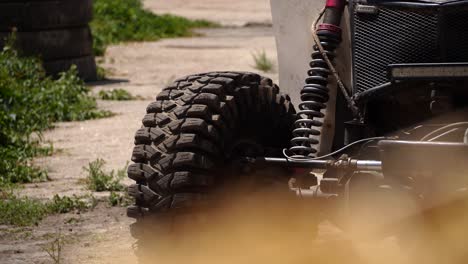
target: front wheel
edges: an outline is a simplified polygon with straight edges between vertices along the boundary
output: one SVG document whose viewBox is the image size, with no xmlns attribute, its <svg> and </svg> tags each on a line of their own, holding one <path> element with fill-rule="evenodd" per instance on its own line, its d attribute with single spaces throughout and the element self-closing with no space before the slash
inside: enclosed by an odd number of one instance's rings
<svg viewBox="0 0 468 264">
<path fill-rule="evenodd" d="M 280 153 L 281 149 L 287 147 L 292 129 L 295 111 L 288 97 L 279 94 L 279 89 L 271 80 L 252 73 L 226 72 L 215 72 L 188 76 L 177 80 L 174 84 L 164 89 L 147 108 L 147 113 L 143 119 L 143 127 L 136 132 L 132 159 L 134 163 L 129 166 L 128 176 L 137 183 L 129 187 L 129 194 L 135 198 L 137 204 L 128 208 L 128 215 L 139 219 L 146 216 L 162 213 L 175 209 L 189 207 L 206 196 L 217 186 L 223 183 L 229 175 L 222 169 L 239 155 L 274 155 Z"/>
</svg>

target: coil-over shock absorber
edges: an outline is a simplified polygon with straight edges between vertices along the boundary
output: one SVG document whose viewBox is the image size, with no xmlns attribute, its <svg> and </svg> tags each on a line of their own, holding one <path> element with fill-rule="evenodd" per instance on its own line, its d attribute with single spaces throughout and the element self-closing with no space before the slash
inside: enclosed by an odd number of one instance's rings
<svg viewBox="0 0 468 264">
<path fill-rule="evenodd" d="M 329 98 L 328 78 L 330 74 L 330 69 L 323 54 L 324 52 L 331 62 L 335 57 L 335 50 L 339 45 L 341 41 L 341 31 L 340 24 L 345 2 L 344 0 L 327 0 L 323 21 L 316 31 L 319 40 L 323 50 L 321 51 L 318 45 L 314 45 L 314 50 L 311 56 L 310 69 L 303 88 L 300 93 L 301 102 L 298 107 L 299 109 L 298 114 L 299 118 L 295 123 L 295 128 L 293 131 L 293 137 L 289 151 L 296 157 L 314 157 L 319 150 L 314 146 L 320 144 L 319 138 L 323 124 L 321 120 L 326 116 L 322 111 L 326 109 Z"/>
</svg>

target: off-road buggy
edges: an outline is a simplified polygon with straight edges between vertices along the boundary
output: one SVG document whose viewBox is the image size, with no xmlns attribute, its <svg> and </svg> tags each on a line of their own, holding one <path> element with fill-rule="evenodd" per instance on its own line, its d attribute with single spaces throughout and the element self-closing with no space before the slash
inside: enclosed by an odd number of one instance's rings
<svg viewBox="0 0 468 264">
<path fill-rule="evenodd" d="M 217 187 L 232 183 L 242 177 L 242 172 L 258 168 L 279 167 L 287 170 L 276 170 L 276 174 L 283 174 L 284 190 L 294 193 L 297 197 L 321 205 L 318 210 L 327 209 L 326 218 L 343 227 L 348 218 L 359 217 L 364 225 L 387 231 L 414 217 L 415 213 L 428 219 L 449 209 L 463 210 L 463 200 L 468 188 L 468 54 L 468 0 L 351 0 L 328 0 L 325 4 L 320 1 L 303 1 L 325 6 L 309 34 L 314 42 L 308 72 L 305 65 L 299 74 L 281 63 L 288 54 L 284 47 L 294 53 L 294 39 L 281 39 L 281 34 L 290 34 L 287 27 L 277 28 L 280 57 L 280 77 L 307 74 L 301 87 L 286 87 L 292 98 L 299 98 L 295 108 L 289 96 L 281 94 L 278 87 L 269 79 L 247 72 L 216 72 L 190 75 L 179 79 L 164 89 L 147 108 L 142 128 L 137 131 L 131 164 L 127 175 L 137 183 L 129 187 L 129 194 L 135 198 L 136 204 L 128 208 L 128 216 L 137 218 L 137 224 L 168 213 L 189 210 L 210 199 Z M 281 23 L 280 10 L 295 1 L 273 1 L 274 21 Z"/>
</svg>

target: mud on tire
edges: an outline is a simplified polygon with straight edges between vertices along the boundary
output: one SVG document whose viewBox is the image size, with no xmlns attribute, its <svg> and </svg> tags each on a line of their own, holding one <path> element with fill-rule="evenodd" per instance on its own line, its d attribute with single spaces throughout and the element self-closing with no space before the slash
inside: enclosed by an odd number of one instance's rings
<svg viewBox="0 0 468 264">
<path fill-rule="evenodd" d="M 274 155 L 288 144 L 295 113 L 288 97 L 279 94 L 279 89 L 271 80 L 252 73 L 226 72 L 216 72 L 188 76 L 177 80 L 170 86 L 164 89 L 147 108 L 147 113 L 142 120 L 143 126 L 135 134 L 135 145 L 132 156 L 133 163 L 128 167 L 128 176 L 137 183 L 128 187 L 128 194 L 135 198 L 136 204 L 128 208 L 127 213 L 129 217 L 140 219 L 176 210 L 184 210 L 204 201 L 207 196 L 213 189 L 224 181 L 226 176 L 220 168 L 229 163 L 237 140 L 247 138 L 262 147 L 262 151 Z"/>
</svg>

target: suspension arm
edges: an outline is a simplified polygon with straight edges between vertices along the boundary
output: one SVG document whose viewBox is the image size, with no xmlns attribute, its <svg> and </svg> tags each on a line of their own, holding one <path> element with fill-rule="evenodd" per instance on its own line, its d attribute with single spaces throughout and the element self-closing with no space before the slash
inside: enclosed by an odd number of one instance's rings
<svg viewBox="0 0 468 264">
<path fill-rule="evenodd" d="M 332 168 L 349 170 L 362 171 L 382 171 L 382 162 L 373 160 L 358 160 L 354 159 L 342 160 L 321 160 L 305 159 L 303 160 L 295 159 L 277 158 L 267 157 L 259 157 L 255 159 L 249 159 L 250 163 L 255 164 L 273 164 L 286 166 L 300 168 L 323 169 L 328 169 Z"/>
</svg>

